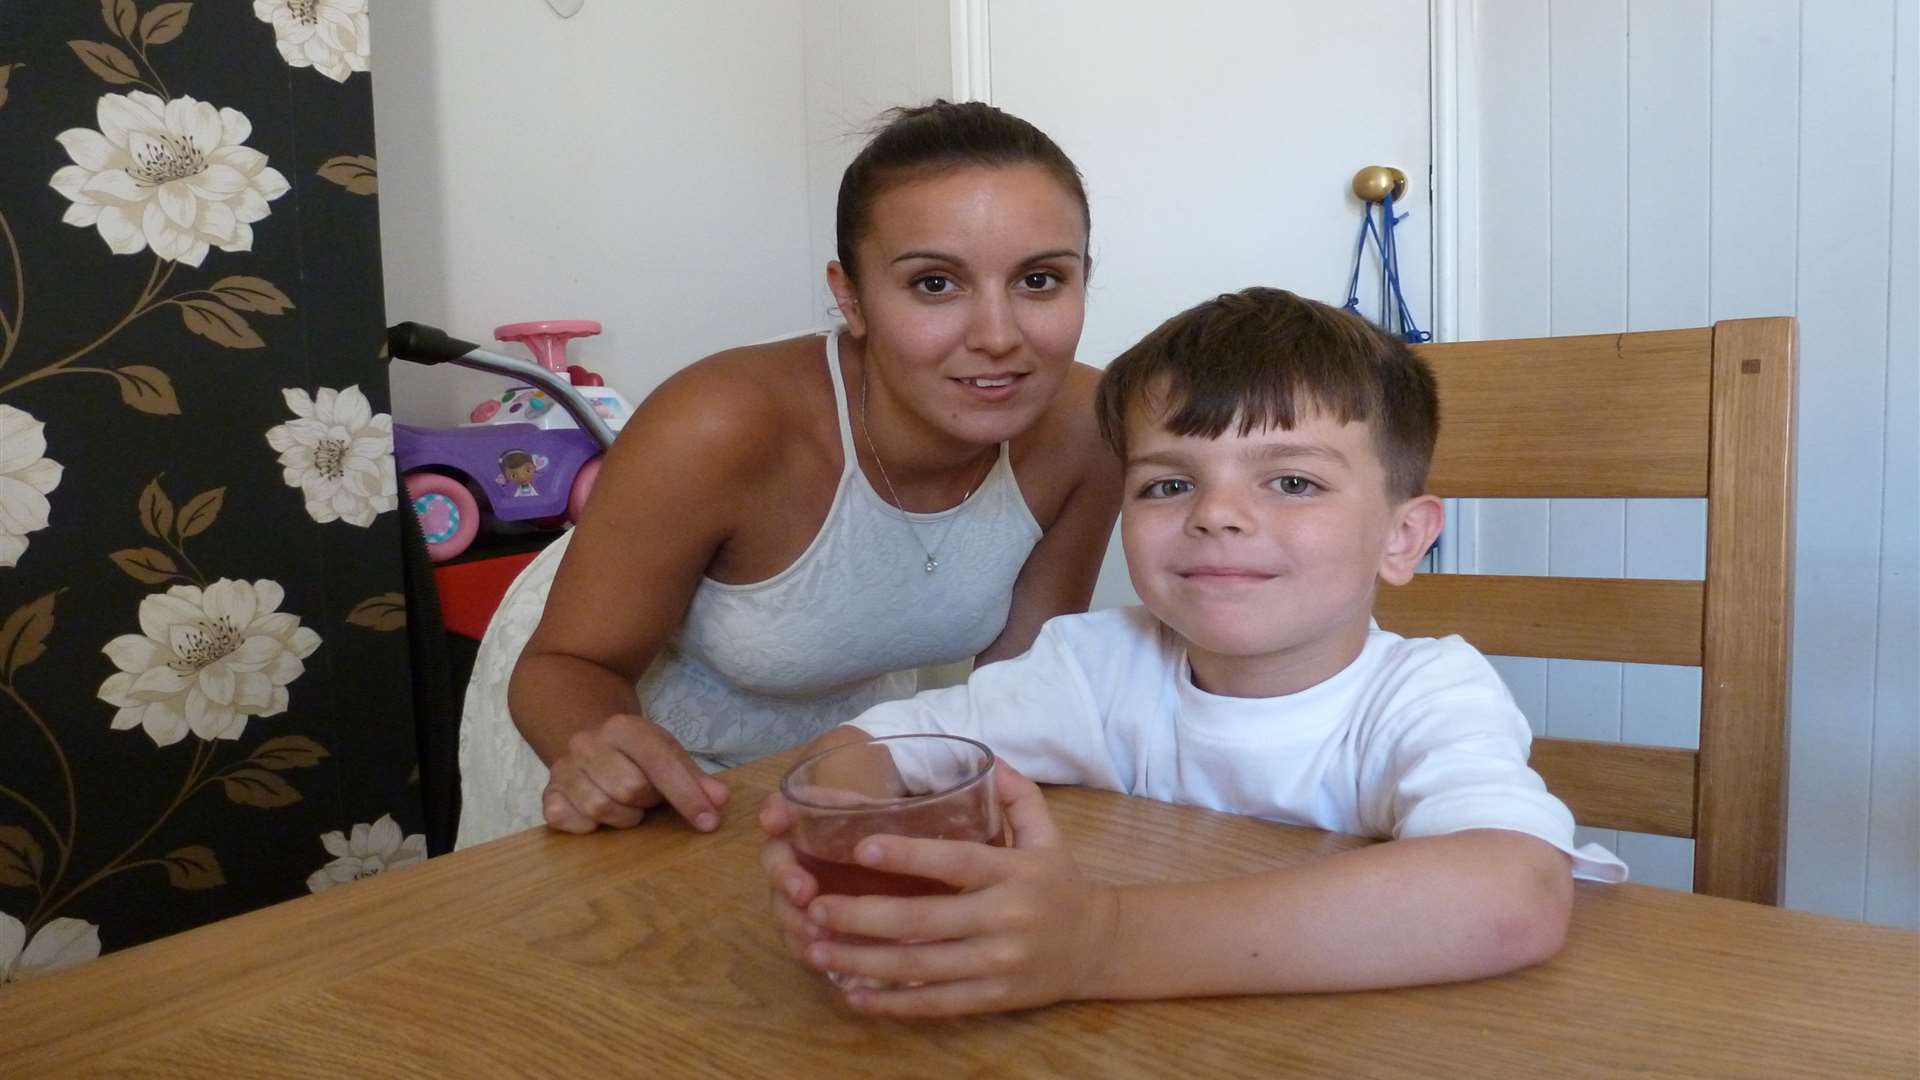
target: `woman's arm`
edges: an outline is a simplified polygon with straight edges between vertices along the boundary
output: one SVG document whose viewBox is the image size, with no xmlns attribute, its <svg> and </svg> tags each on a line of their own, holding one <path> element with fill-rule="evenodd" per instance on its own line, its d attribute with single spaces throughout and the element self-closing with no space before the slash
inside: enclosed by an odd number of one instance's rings
<svg viewBox="0 0 1920 1080">
<path fill-rule="evenodd" d="M 1117 458 L 1099 437 L 1092 402 L 1099 371 L 1077 364 L 1054 405 L 1053 436 L 1045 450 L 1050 464 L 1070 473 L 1068 494 L 1017 577 L 1007 623 L 1001 634 L 975 659 L 980 665 L 1017 656 L 1029 649 L 1044 623 L 1057 615 L 1086 611 L 1098 578 L 1121 500 L 1121 467 Z"/>
<path fill-rule="evenodd" d="M 509 707 L 517 727 L 553 772 L 542 805 L 549 825 L 570 831 L 636 825 L 647 808 L 666 800 L 693 822 L 716 821 L 725 786 L 704 774 L 677 741 L 643 715 L 633 686 L 661 646 L 678 630 L 699 579 L 738 527 L 743 487 L 764 474 L 781 442 L 777 414 L 749 382 L 698 364 L 675 376 L 646 399 L 615 441 L 554 581 L 542 618 L 515 668 L 509 687 Z"/>
</svg>

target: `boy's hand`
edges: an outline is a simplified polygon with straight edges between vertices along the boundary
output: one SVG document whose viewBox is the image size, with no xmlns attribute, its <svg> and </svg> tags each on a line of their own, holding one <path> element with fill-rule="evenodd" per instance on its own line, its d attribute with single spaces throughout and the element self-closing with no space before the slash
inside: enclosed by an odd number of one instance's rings
<svg viewBox="0 0 1920 1080">
<path fill-rule="evenodd" d="M 793 823 L 793 810 L 776 791 L 763 801 L 759 815 L 759 823 L 769 839 L 762 846 L 761 864 L 770 884 L 770 907 L 790 952 L 796 959 L 804 960 L 806 946 L 826 934 L 805 915 L 804 906 L 817 895 L 817 884 L 811 875 L 798 864 L 790 844 L 783 838 Z"/>
<path fill-rule="evenodd" d="M 964 890 L 959 896 L 917 898 L 816 896 L 817 885 L 795 864 L 783 841 L 772 841 L 762 859 L 774 882 L 774 907 L 790 948 L 818 970 L 865 977 L 901 988 L 849 990 L 847 1003 L 858 1011 L 898 1017 L 928 1017 L 1035 1007 L 1084 994 L 1106 958 L 1117 923 L 1117 892 L 1084 877 L 1063 845 L 1038 787 L 1002 762 L 996 786 L 1016 844 L 1008 850 L 970 842 L 881 836 L 864 839 L 855 851 L 861 863 L 881 869 L 943 880 Z M 830 934 L 889 939 L 885 944 L 857 944 L 828 938 Z M 762 814 L 762 825 L 779 824 L 782 807 Z"/>
</svg>

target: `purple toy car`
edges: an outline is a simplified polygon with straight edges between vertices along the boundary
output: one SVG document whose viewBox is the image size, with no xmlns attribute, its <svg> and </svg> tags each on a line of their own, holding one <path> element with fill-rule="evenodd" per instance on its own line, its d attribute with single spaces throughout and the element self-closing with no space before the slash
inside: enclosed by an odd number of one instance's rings
<svg viewBox="0 0 1920 1080">
<path fill-rule="evenodd" d="M 601 457 L 630 411 L 626 402 L 584 369 L 565 367 L 564 344 L 568 338 L 601 330 L 596 322 L 572 321 L 512 324 L 497 329 L 500 339 L 527 341 L 539 364 L 487 351 L 421 324 L 403 323 L 389 329 L 389 355 L 423 363 L 448 362 L 524 381 L 497 398 L 482 403 L 473 411 L 474 424 L 457 428 L 433 428 L 394 424 L 396 463 L 434 562 L 447 561 L 464 551 L 476 536 L 484 516 L 503 521 L 564 523 L 577 520 L 597 475 Z"/>
</svg>

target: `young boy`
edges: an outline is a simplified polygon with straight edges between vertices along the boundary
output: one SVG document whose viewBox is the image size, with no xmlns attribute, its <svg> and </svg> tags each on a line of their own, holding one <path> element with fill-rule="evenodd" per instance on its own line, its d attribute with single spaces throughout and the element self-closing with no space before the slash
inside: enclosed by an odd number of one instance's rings
<svg viewBox="0 0 1920 1080">
<path fill-rule="evenodd" d="M 776 915 L 794 952 L 812 966 L 897 988 L 850 990 L 850 1006 L 881 1015 L 926 1016 L 1027 1007 L 1070 998 L 1136 998 L 1372 988 L 1485 977 L 1549 959 L 1565 938 L 1574 876 L 1618 882 L 1626 866 L 1598 846 L 1574 847 L 1571 815 L 1527 765 L 1530 729 L 1490 664 L 1461 638 L 1405 639 L 1371 625 L 1376 583 L 1405 584 L 1441 528 L 1442 506 L 1423 489 L 1439 423 L 1432 374 L 1405 346 L 1354 315 L 1276 289 L 1256 288 L 1210 300 L 1171 319 L 1109 365 L 1097 395 L 1101 429 L 1126 465 L 1122 533 L 1131 579 L 1145 606 L 1054 618 L 1023 657 L 978 669 L 966 684 L 878 706 L 817 741 L 816 746 L 913 731 L 976 737 L 1032 780 L 1083 785 L 1395 841 L 1233 880 L 1120 887 L 1081 877 L 1029 779 L 1002 769 L 999 789 L 1015 834 L 1014 848 L 883 836 L 863 841 L 855 856 L 877 868 L 938 878 L 963 887 L 961 896 L 912 899 L 822 896 L 781 839 L 792 813 L 776 796 L 761 812 Z"/>
</svg>

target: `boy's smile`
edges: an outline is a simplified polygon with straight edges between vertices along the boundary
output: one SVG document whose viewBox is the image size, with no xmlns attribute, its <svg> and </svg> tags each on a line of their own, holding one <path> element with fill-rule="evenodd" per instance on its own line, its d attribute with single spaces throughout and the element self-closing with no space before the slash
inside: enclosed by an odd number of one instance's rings
<svg viewBox="0 0 1920 1080">
<path fill-rule="evenodd" d="M 1296 692 L 1328 679 L 1356 659 L 1365 641 L 1377 581 L 1404 583 L 1440 528 L 1440 505 L 1431 495 L 1400 501 L 1391 497 L 1370 424 L 1337 422 L 1313 410 L 1291 430 L 1259 429 L 1241 436 L 1234 425 L 1216 438 L 1174 435 L 1160 426 L 1164 413 L 1137 407 L 1129 418 L 1122 537 L 1133 585 L 1149 609 L 1188 643 L 1195 684 L 1206 691 L 1233 696 L 1274 696 Z"/>
</svg>

